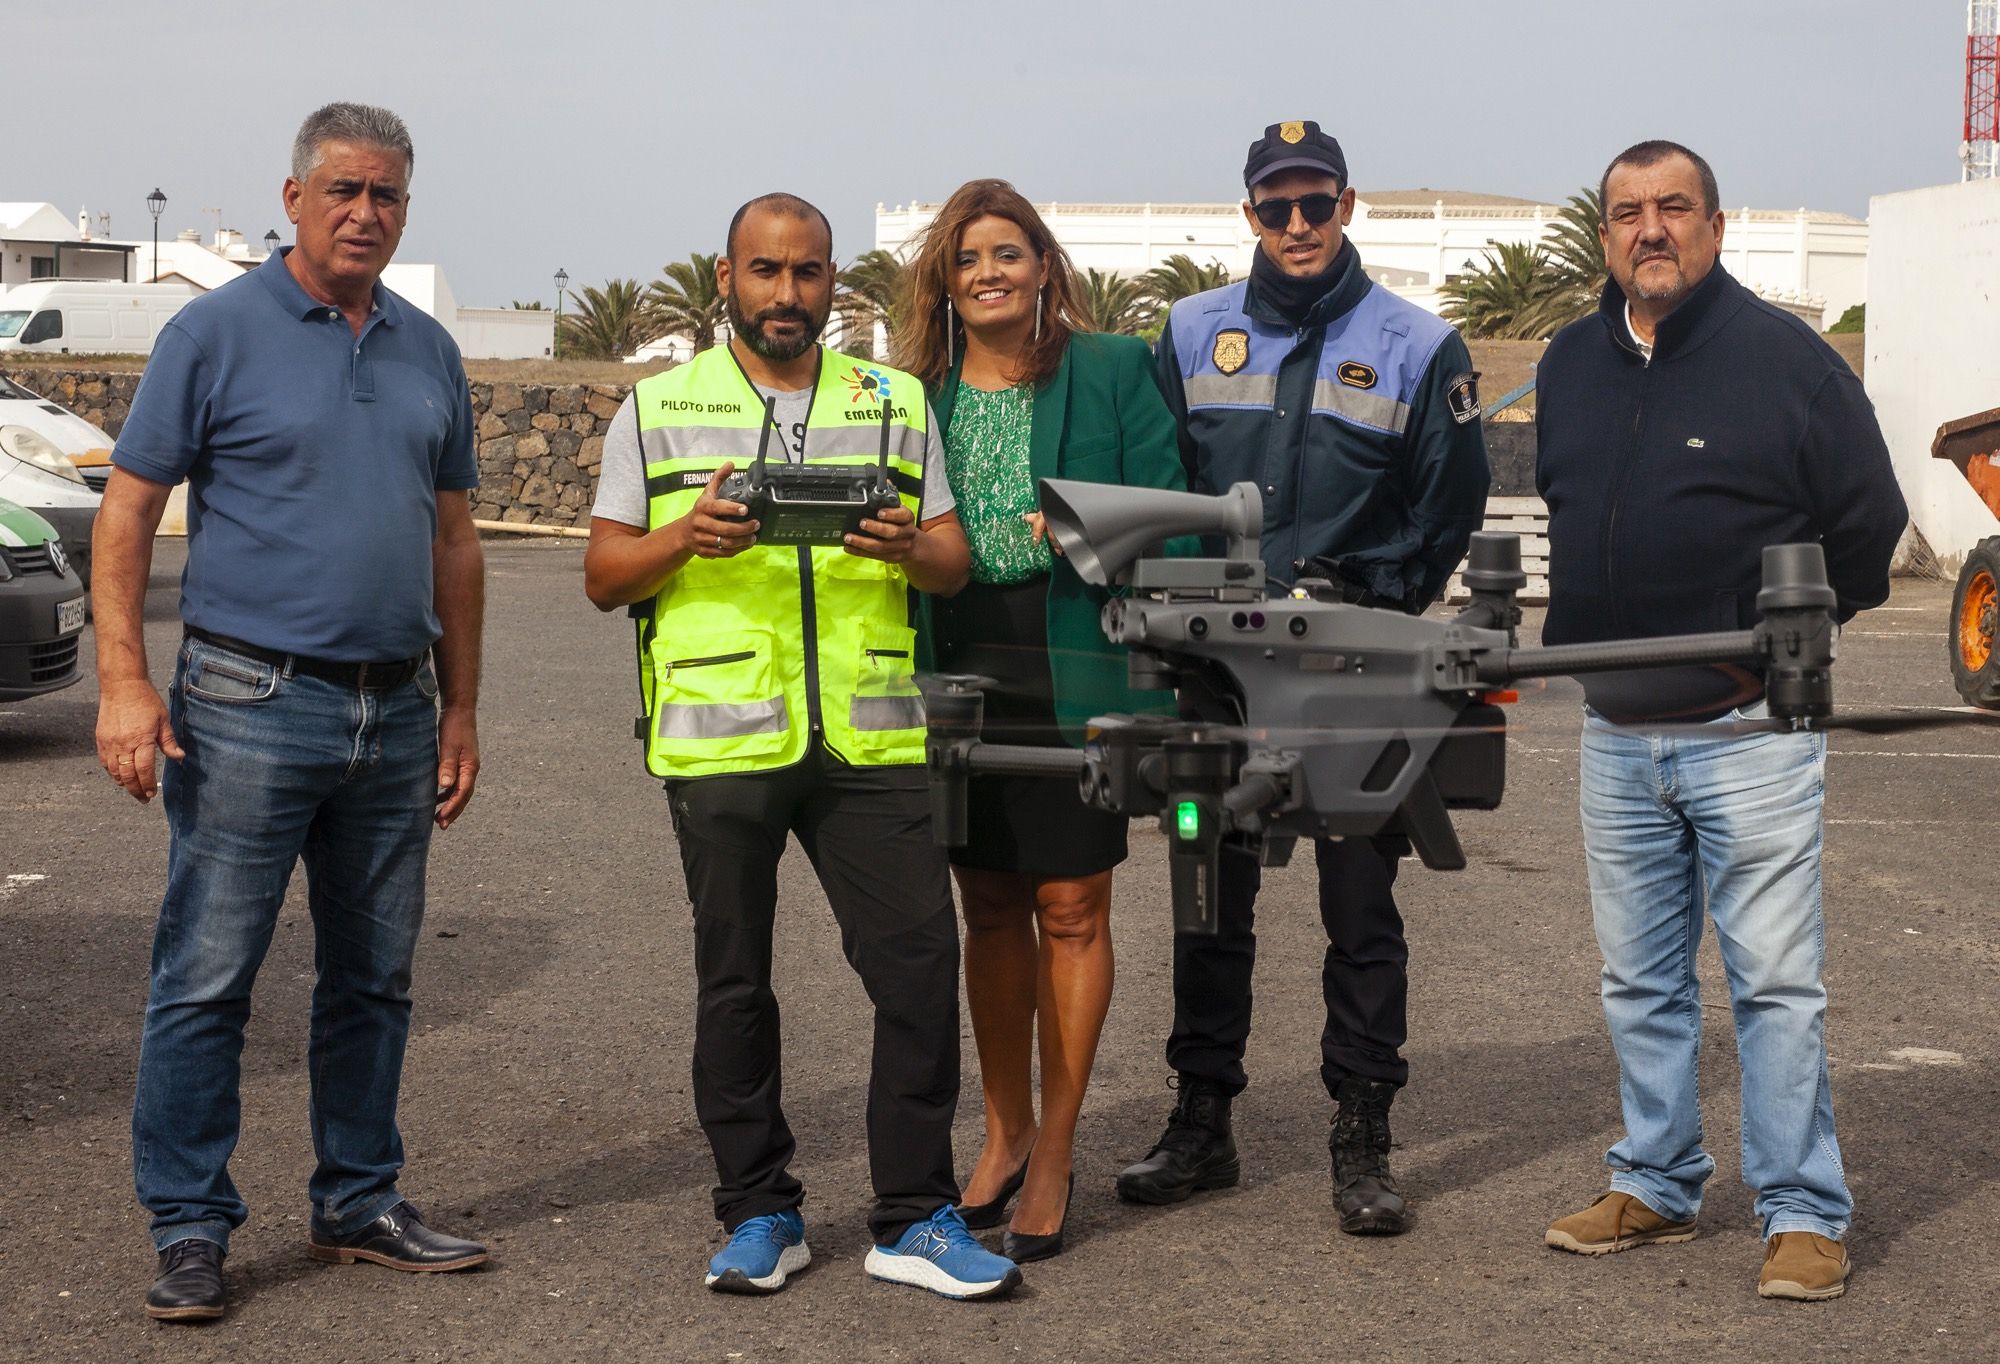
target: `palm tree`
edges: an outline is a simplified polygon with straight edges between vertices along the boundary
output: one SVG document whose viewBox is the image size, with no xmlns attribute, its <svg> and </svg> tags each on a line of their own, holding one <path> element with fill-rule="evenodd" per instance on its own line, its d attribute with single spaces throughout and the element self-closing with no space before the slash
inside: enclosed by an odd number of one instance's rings
<svg viewBox="0 0 2000 1364">
<path fill-rule="evenodd" d="M 718 329 L 726 315 L 726 303 L 715 281 L 716 254 L 695 253 L 687 260 L 663 265 L 663 276 L 647 289 L 647 304 L 657 316 L 659 329 L 656 335 L 678 335 L 687 337 L 695 354 L 716 345 Z"/>
<path fill-rule="evenodd" d="M 1078 282 L 1077 311 L 1088 330 L 1129 334 L 1136 333 L 1151 323 L 1158 311 L 1141 280 L 1089 268 Z"/>
<path fill-rule="evenodd" d="M 1549 335 L 1568 318 L 1563 315 L 1572 297 L 1550 266 L 1549 258 L 1540 246 L 1523 243 L 1502 243 L 1487 252 L 1487 262 L 1469 274 L 1445 282 L 1439 291 L 1446 298 L 1440 314 L 1471 337 L 1493 339 L 1539 339 Z"/>
<path fill-rule="evenodd" d="M 1595 187 L 1588 187 L 1569 197 L 1544 242 L 1554 286 L 1545 308 L 1554 329 L 1587 315 L 1596 307 L 1607 280 L 1607 269 L 1598 229 L 1601 219 L 1601 199 Z"/>
<path fill-rule="evenodd" d="M 664 333 L 637 279 L 612 279 L 601 288 L 586 287 L 569 295 L 573 308 L 562 316 L 561 350 L 565 359 L 621 359 Z"/>
<path fill-rule="evenodd" d="M 1599 193 L 1593 186 L 1568 197 L 1566 207 L 1560 211 L 1546 243 L 1550 260 L 1564 280 L 1591 294 L 1593 303 L 1605 285 L 1607 270 L 1599 228 L 1602 218 L 1602 205 Z"/>
<path fill-rule="evenodd" d="M 1139 279 L 1148 299 L 1166 309 L 1179 299 L 1226 286 L 1231 279 L 1228 269 L 1218 260 L 1213 260 L 1207 265 L 1198 265 L 1186 254 L 1177 253 L 1166 258 L 1162 264 L 1143 273 Z"/>
<path fill-rule="evenodd" d="M 880 322 L 886 337 L 894 335 L 897 309 L 908 265 L 890 251 L 878 248 L 860 254 L 837 274 L 834 309 L 843 316 L 844 349 L 862 358 L 872 358 L 874 327 Z"/>
</svg>

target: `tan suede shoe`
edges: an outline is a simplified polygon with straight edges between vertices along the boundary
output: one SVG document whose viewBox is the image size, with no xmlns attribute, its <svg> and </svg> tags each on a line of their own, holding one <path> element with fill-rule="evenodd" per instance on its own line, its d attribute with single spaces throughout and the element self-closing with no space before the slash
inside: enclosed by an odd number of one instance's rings
<svg viewBox="0 0 2000 1364">
<path fill-rule="evenodd" d="M 1669 1221 L 1632 1195 L 1615 1191 L 1603 1195 L 1587 1209 L 1554 1222 L 1545 1232 L 1545 1243 L 1550 1247 L 1581 1254 L 1594 1255 L 1616 1253 L 1650 1243 L 1679 1243 L 1693 1240 L 1697 1233 L 1695 1221 L 1677 1223 Z"/>
<path fill-rule="evenodd" d="M 1759 1296 L 1812 1302 L 1842 1296 L 1850 1266 L 1843 1244 L 1813 1232 L 1797 1231 L 1776 1233 L 1769 1241 L 1758 1285 Z"/>
</svg>

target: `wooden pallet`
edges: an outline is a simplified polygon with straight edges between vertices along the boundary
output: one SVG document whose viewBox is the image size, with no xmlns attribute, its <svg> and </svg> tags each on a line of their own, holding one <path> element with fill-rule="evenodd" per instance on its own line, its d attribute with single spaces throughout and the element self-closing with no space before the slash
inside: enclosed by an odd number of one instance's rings
<svg viewBox="0 0 2000 1364">
<path fill-rule="evenodd" d="M 1543 605 L 1548 601 L 1548 510 L 1543 500 L 1535 496 L 1501 496 L 1488 499 L 1482 531 L 1508 533 L 1520 536 L 1523 569 L 1528 578 L 1528 585 L 1517 597 L 1524 604 Z M 1460 576 L 1464 566 L 1461 562 L 1460 571 L 1453 574 L 1446 592 L 1446 601 L 1463 601 L 1470 598 Z"/>
</svg>

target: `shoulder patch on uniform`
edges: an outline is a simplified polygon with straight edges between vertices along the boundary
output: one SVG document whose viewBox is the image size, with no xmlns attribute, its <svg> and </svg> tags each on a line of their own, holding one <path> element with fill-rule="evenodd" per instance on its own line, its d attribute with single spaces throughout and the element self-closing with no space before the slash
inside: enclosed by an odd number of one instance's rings
<svg viewBox="0 0 2000 1364">
<path fill-rule="evenodd" d="M 1342 384 L 1361 389 L 1373 388 L 1379 380 L 1377 372 L 1373 367 L 1358 361 L 1344 361 L 1338 365 L 1336 374 Z"/>
<path fill-rule="evenodd" d="M 1248 332 L 1242 329 L 1230 328 L 1218 332 L 1212 347 L 1211 360 L 1218 371 L 1224 375 L 1232 375 L 1242 369 L 1248 358 Z"/>
<path fill-rule="evenodd" d="M 1451 378 L 1447 386 L 1447 399 L 1454 421 L 1462 425 L 1480 418 L 1482 414 L 1477 388 L 1478 371 L 1468 371 Z"/>
</svg>

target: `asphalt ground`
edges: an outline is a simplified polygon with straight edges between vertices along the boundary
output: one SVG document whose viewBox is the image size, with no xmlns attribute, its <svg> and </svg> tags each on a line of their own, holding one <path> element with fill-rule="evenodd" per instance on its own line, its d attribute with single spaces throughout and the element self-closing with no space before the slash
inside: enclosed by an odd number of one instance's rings
<svg viewBox="0 0 2000 1364">
<path fill-rule="evenodd" d="M 1406 864 L 1400 889 L 1412 949 L 1411 1082 L 1395 1109 L 1396 1168 L 1419 1219 L 1397 1240 L 1345 1238 L 1333 1226 L 1325 1140 L 1330 1106 L 1317 1077 L 1320 948 L 1309 857 L 1267 879 L 1250 1088 L 1236 1106 L 1243 1185 L 1169 1210 L 1117 1203 L 1114 1173 L 1148 1149 L 1171 1102 L 1161 1050 L 1170 1004 L 1168 908 L 1161 837 L 1141 825 L 1115 895 L 1119 980 L 1080 1135 L 1070 1247 L 1007 1302 L 967 1306 L 865 1278 L 867 1170 L 861 1134 L 870 1017 L 803 857 L 785 862 L 778 971 L 787 1042 L 786 1075 L 815 1264 L 774 1299 L 717 1297 L 699 1279 L 720 1238 L 709 1207 L 712 1167 L 688 1097 L 692 1003 L 687 906 L 664 808 L 629 733 L 635 695 L 627 622 L 586 605 L 575 544 L 490 542 L 483 776 L 468 817 L 436 842 L 401 1115 L 410 1160 L 403 1188 L 438 1225 L 489 1241 L 494 1263 L 467 1275 L 413 1276 L 306 1259 L 305 1015 L 312 960 L 299 883 L 262 974 L 244 1062 L 243 1137 L 232 1169 L 253 1210 L 227 1261 L 230 1314 L 215 1326 L 158 1326 L 142 1314 L 155 1263 L 131 1189 L 127 1120 L 166 839 L 161 814 L 117 792 L 93 761 L 94 682 L 0 712 L 0 1358 L 119 1360 L 1118 1360 L 1994 1357 L 2000 1026 L 1990 810 L 2000 729 L 1836 738 L 1830 763 L 1825 897 L 1836 1115 L 1857 1209 L 1848 1297 L 1816 1306 L 1762 1301 L 1753 1293 L 1761 1250 L 1734 1138 L 1738 1109 L 1730 1017 L 1712 944 L 1704 949 L 1705 1119 L 1717 1165 L 1697 1241 L 1590 1260 L 1544 1249 L 1542 1227 L 1602 1190 L 1602 1151 L 1619 1133 L 1615 1065 L 1597 1002 L 1598 966 L 1576 828 L 1577 688 L 1555 683 L 1514 707 L 1506 804 L 1459 821 L 1473 866 L 1445 874 Z M 1846 632 L 1836 691 L 1847 708 L 1953 705 L 1942 645 L 1948 587 L 1902 580 L 1890 603 Z M 179 545 L 164 541 L 147 612 L 156 675 L 172 660 Z M 969 1166 L 979 1130 L 976 1067 L 967 1031 L 958 1159 Z"/>
</svg>

